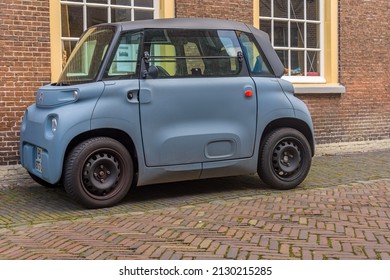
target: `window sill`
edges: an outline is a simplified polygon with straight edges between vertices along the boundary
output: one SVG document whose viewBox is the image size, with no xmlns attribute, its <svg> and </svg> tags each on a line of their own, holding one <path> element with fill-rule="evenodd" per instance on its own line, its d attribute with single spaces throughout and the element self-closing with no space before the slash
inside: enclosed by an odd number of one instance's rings
<svg viewBox="0 0 390 280">
<path fill-rule="evenodd" d="M 328 85 L 324 84 L 325 85 L 299 86 L 294 85 L 295 94 L 342 94 L 346 92 L 346 88 L 343 85 L 337 84 Z"/>
</svg>

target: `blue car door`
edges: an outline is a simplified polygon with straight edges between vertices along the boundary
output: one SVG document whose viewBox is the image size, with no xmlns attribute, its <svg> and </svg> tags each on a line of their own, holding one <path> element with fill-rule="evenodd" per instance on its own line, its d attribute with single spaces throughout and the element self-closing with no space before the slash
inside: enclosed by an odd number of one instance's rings
<svg viewBox="0 0 390 280">
<path fill-rule="evenodd" d="M 157 78 L 148 77 L 140 80 L 140 91 L 139 95 L 141 127 L 146 165 L 150 167 L 172 165 L 179 165 L 245 158 L 253 156 L 255 143 L 257 118 L 257 109 L 256 90 L 253 80 L 248 75 L 239 42 L 234 31 L 218 30 L 166 30 L 156 29 L 145 31 L 144 44 L 144 52 L 150 55 L 150 65 L 157 68 L 158 72 Z"/>
</svg>

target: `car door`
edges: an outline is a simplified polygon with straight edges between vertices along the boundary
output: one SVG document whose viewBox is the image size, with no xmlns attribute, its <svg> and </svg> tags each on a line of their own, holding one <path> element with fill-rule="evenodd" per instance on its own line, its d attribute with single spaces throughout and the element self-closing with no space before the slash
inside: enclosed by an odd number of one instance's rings
<svg viewBox="0 0 390 280">
<path fill-rule="evenodd" d="M 256 90 L 253 81 L 248 75 L 239 42 L 234 31 L 218 30 L 167 30 L 156 29 L 145 31 L 144 44 L 144 51 L 150 55 L 150 64 L 158 69 L 158 74 L 156 78 L 148 77 L 140 80 L 140 92 L 139 97 L 141 126 L 145 159 L 147 166 L 155 166 L 178 165 L 245 158 L 253 156 L 256 132 L 257 114 Z"/>
<path fill-rule="evenodd" d="M 104 90 L 95 107 L 91 121 L 91 129 L 110 128 L 124 131 L 130 135 L 135 143 L 140 142 L 139 115 L 139 104 L 138 100 L 139 88 L 139 49 L 141 45 L 142 32 L 138 31 L 130 31 L 121 34 L 118 40 L 114 54 L 110 59 L 105 71 L 102 79 L 104 83 Z"/>
</svg>

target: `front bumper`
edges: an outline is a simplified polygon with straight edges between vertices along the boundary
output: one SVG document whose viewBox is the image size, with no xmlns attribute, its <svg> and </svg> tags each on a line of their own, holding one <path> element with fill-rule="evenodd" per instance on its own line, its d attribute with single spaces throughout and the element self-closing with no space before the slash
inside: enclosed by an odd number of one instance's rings
<svg viewBox="0 0 390 280">
<path fill-rule="evenodd" d="M 60 180 L 62 172 L 63 155 L 64 153 L 59 144 L 59 134 L 53 132 L 51 125 L 53 117 L 58 119 L 58 115 L 48 110 L 37 109 L 35 105 L 31 105 L 26 111 L 23 119 L 20 136 L 20 158 L 22 166 L 28 170 L 29 172 L 46 181 L 52 184 L 56 183 Z"/>
</svg>

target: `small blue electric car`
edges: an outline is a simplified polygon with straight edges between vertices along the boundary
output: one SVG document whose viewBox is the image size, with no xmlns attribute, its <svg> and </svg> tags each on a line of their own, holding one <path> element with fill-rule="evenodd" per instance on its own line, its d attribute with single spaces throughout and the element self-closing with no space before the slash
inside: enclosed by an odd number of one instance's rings
<svg viewBox="0 0 390 280">
<path fill-rule="evenodd" d="M 267 34 L 245 23 L 210 19 L 162 19 L 142 21 L 104 24 L 89 28 L 82 36 L 57 82 L 39 88 L 36 94 L 36 103 L 26 109 L 21 127 L 20 142 L 21 163 L 38 183 L 49 186 L 61 184 L 70 196 L 87 208 L 109 207 L 116 204 L 124 198 L 132 186 L 187 180 L 255 173 L 269 186 L 278 189 L 290 189 L 300 184 L 308 174 L 314 152 L 313 127 L 309 111 L 303 102 L 294 96 L 293 85 L 280 77 L 284 74 L 284 67 L 271 45 Z"/>
</svg>

